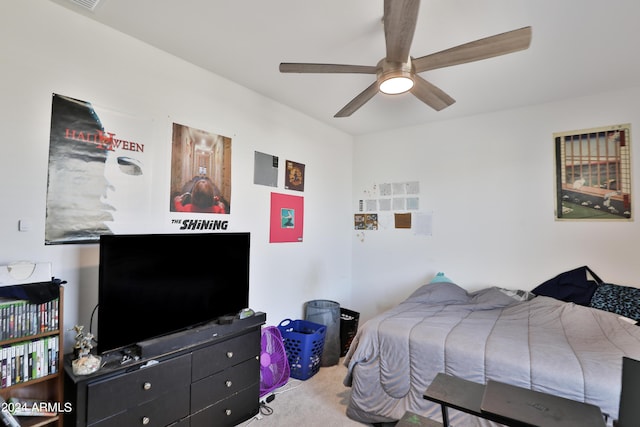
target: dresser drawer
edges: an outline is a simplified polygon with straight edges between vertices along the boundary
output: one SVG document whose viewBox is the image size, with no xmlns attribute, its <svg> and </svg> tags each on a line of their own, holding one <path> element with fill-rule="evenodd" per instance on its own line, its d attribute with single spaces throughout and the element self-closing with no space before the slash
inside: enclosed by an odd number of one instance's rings
<svg viewBox="0 0 640 427">
<path fill-rule="evenodd" d="M 195 414 L 191 418 L 190 427 L 222 427 L 233 426 L 254 416 L 258 413 L 259 407 L 259 383 L 254 383 L 250 387 Z"/>
<path fill-rule="evenodd" d="M 189 387 L 184 387 L 180 389 L 176 389 L 171 393 L 165 394 L 158 398 L 142 405 L 130 408 L 126 411 L 113 416 L 91 425 L 93 427 L 163 427 L 183 419 L 189 415 Z"/>
<path fill-rule="evenodd" d="M 233 367 L 197 381 L 191 385 L 191 413 L 195 412 L 221 400 L 246 388 L 253 384 L 260 375 L 258 359 L 255 357 Z"/>
<path fill-rule="evenodd" d="M 168 427 L 190 427 L 190 418 L 183 418 L 183 419 L 179 421 L 169 425 Z"/>
<path fill-rule="evenodd" d="M 260 350 L 260 329 L 246 333 L 243 335 L 223 341 L 209 347 L 198 350 L 194 352 L 192 362 L 193 366 L 192 373 L 192 380 L 196 381 L 210 375 L 254 357 L 259 356 Z"/>
<path fill-rule="evenodd" d="M 135 407 L 152 400 L 165 393 L 175 394 L 175 390 L 191 384 L 191 355 L 187 354 L 182 356 L 144 368 L 92 383 L 87 386 L 87 425 L 105 418 L 125 411 L 129 408 Z"/>
</svg>

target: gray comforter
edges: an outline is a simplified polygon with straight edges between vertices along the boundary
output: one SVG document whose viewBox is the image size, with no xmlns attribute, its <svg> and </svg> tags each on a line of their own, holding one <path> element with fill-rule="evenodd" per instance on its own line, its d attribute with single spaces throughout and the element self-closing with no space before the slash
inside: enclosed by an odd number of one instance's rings
<svg viewBox="0 0 640 427">
<path fill-rule="evenodd" d="M 470 294 L 452 283 L 434 283 L 422 287 L 396 307 L 366 322 L 358 332 L 344 361 L 348 369 L 344 384 L 352 387 L 347 414 L 350 418 L 367 423 L 399 420 L 407 409 L 440 420 L 440 407 L 423 399 L 423 393 L 438 372 L 443 372 L 481 383 L 491 379 L 598 405 L 604 413 L 617 419 L 621 382 L 622 355 L 640 360 L 640 328 L 615 314 L 539 296 L 529 301 L 516 300 L 497 288 L 489 288 Z M 454 425 L 474 425 L 481 421 L 455 411 L 450 415 Z"/>
</svg>

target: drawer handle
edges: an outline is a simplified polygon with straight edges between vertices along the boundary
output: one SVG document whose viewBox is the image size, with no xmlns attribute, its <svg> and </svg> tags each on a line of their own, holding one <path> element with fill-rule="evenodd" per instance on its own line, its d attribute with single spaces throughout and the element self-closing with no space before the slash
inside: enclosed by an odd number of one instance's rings
<svg viewBox="0 0 640 427">
<path fill-rule="evenodd" d="M 141 421 L 143 425 L 148 425 L 150 422 L 150 418 L 145 416 L 146 417 L 143 417 Z"/>
<path fill-rule="evenodd" d="M 232 386 L 232 381 L 228 380 L 225 383 L 226 387 L 229 388 Z"/>
<path fill-rule="evenodd" d="M 150 390 L 152 386 L 150 382 L 145 382 L 143 385 L 143 389 L 146 390 Z"/>
<path fill-rule="evenodd" d="M 233 356 L 234 355 L 232 351 L 228 351 L 226 354 L 229 359 L 231 359 Z"/>
<path fill-rule="evenodd" d="M 233 413 L 232 412 L 230 409 L 226 409 L 225 412 L 226 415 L 229 416 Z"/>
</svg>

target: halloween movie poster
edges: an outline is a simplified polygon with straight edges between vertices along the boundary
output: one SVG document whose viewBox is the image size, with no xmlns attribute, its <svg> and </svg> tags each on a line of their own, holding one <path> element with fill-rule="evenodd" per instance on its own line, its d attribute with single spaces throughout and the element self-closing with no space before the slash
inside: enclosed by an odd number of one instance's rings
<svg viewBox="0 0 640 427">
<path fill-rule="evenodd" d="M 88 102 L 53 93 L 50 140 L 45 231 L 45 244 L 53 244 L 97 242 L 101 234 L 139 231 L 139 227 L 147 220 L 150 208 L 149 191 L 151 179 L 151 169 L 147 158 L 149 147 L 147 139 L 151 132 L 152 120 L 136 117 L 115 111 L 97 107 Z"/>
</svg>

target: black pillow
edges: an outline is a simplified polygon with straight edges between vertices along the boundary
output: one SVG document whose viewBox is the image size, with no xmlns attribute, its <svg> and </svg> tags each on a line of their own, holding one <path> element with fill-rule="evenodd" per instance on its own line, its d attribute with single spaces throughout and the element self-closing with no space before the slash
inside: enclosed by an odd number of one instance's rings
<svg viewBox="0 0 640 427">
<path fill-rule="evenodd" d="M 598 276 L 587 266 L 583 266 L 560 274 L 553 278 L 548 280 L 532 290 L 532 293 L 541 296 L 545 296 L 552 297 L 567 302 L 572 302 L 580 305 L 589 306 L 598 285 L 602 282 Z M 595 280 L 588 280 L 587 273 L 588 271 Z"/>
</svg>

